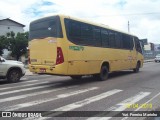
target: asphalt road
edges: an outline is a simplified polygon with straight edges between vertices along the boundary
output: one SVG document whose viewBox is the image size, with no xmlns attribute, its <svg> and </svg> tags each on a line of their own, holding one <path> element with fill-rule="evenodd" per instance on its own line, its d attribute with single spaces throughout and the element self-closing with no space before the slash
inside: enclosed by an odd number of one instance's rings
<svg viewBox="0 0 160 120">
<path fill-rule="evenodd" d="M 106 113 L 101 111 L 132 111 L 134 114 L 134 111 L 147 111 L 156 110 L 160 111 L 160 63 L 149 62 L 151 63 L 145 63 L 143 67 L 138 74 L 131 71 L 126 71 L 116 72 L 109 75 L 109 79 L 105 81 L 100 81 L 96 80 L 91 77 L 85 77 L 80 80 L 73 80 L 69 77 L 63 77 L 47 75 L 42 75 L 24 76 L 21 81 L 22 82 L 17 83 L 9 84 L 0 80 L 0 111 L 45 111 L 44 115 L 48 115 L 48 117 L 38 118 L 41 120 L 53 119 L 58 120 L 85 120 L 106 120 L 110 119 L 117 120 L 121 119 L 126 120 L 126 119 L 133 120 L 146 119 L 143 117 L 114 117 L 110 116 L 104 117 Z M 49 117 L 51 115 L 53 116 L 64 115 L 65 116 L 65 112 L 61 113 L 63 111 L 72 111 L 66 115 L 76 115 L 70 117 Z M 1 119 L 23 119 L 27 120 L 30 118 L 0 118 Z M 95 117 L 85 117 L 91 114 Z M 155 120 L 160 119 L 160 118 L 156 117 Z M 120 112 L 115 112 L 110 114 L 118 113 Z M 83 111 L 90 111 L 88 113 Z M 54 112 L 59 110 L 60 112 Z M 78 115 L 80 117 L 74 117 Z"/>
</svg>

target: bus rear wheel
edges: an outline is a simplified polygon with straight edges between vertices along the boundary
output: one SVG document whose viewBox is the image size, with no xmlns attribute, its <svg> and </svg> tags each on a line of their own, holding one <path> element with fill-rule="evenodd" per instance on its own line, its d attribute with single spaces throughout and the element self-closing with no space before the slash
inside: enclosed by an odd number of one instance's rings
<svg viewBox="0 0 160 120">
<path fill-rule="evenodd" d="M 93 75 L 94 77 L 95 78 L 101 81 L 103 81 L 108 79 L 108 73 L 109 75 L 108 67 L 106 66 L 102 66 L 100 72 L 100 74 Z"/>
<path fill-rule="evenodd" d="M 140 68 L 140 62 L 137 62 L 136 68 L 133 69 L 133 71 L 134 73 L 138 73 Z"/>
</svg>

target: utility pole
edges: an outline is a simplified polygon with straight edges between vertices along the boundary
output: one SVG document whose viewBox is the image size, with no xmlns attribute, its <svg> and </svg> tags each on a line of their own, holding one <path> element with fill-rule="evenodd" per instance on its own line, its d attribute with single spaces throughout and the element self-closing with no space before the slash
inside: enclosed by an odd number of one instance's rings
<svg viewBox="0 0 160 120">
<path fill-rule="evenodd" d="M 130 25 L 128 20 L 128 33 L 130 33 Z"/>
</svg>

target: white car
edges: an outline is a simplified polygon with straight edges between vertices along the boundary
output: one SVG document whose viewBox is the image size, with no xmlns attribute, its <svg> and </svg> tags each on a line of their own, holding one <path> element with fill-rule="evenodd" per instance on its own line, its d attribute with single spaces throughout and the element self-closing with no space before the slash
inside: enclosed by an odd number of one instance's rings
<svg viewBox="0 0 160 120">
<path fill-rule="evenodd" d="M 155 62 L 160 62 L 160 54 L 157 54 L 155 58 Z"/>
<path fill-rule="evenodd" d="M 25 71 L 26 73 L 24 66 L 24 64 L 22 62 L 10 60 L 7 60 L 1 57 L 0 58 L 0 79 L 6 79 L 7 77 L 8 82 L 16 82 L 20 81 L 20 78 L 25 75 Z"/>
</svg>

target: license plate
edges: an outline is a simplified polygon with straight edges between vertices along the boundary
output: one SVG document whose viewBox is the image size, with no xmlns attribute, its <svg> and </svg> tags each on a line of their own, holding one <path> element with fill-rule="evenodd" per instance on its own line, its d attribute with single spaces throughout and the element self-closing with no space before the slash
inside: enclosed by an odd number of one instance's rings
<svg viewBox="0 0 160 120">
<path fill-rule="evenodd" d="M 46 71 L 46 69 L 44 68 L 40 68 L 40 73 L 45 73 Z"/>
</svg>

